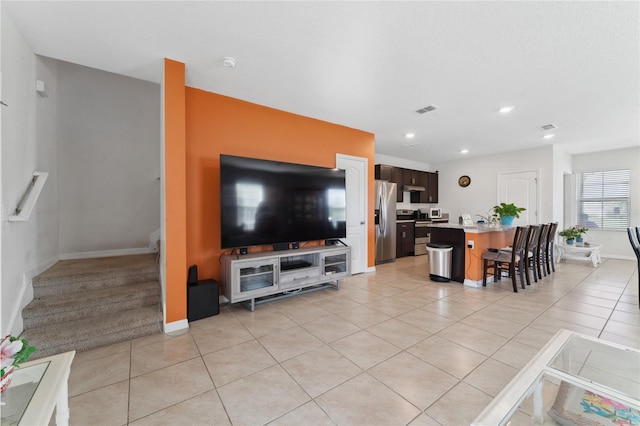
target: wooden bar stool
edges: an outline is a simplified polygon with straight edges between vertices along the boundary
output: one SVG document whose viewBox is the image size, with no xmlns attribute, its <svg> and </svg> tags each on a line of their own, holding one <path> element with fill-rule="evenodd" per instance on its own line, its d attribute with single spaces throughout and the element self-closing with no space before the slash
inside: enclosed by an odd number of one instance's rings
<svg viewBox="0 0 640 426">
<path fill-rule="evenodd" d="M 556 222 L 550 224 L 546 245 L 545 255 L 546 253 L 545 259 L 547 270 L 550 274 L 551 272 L 555 272 L 555 261 L 554 257 L 555 241 L 555 236 L 558 225 L 558 223 Z"/>
<path fill-rule="evenodd" d="M 539 239 L 538 243 L 537 258 L 538 275 L 541 279 L 544 274 L 545 278 L 547 276 L 546 261 L 546 250 L 550 224 L 541 224 L 541 230 Z"/>
<path fill-rule="evenodd" d="M 516 270 L 517 268 L 522 288 L 525 289 L 524 267 L 526 254 L 523 254 L 526 247 L 528 227 L 517 227 L 515 233 L 511 251 L 486 251 L 482 253 L 483 267 L 483 286 L 486 286 L 488 268 L 491 268 L 494 276 L 494 281 L 499 281 L 502 269 L 509 269 L 509 274 L 512 279 L 513 288 L 514 292 L 518 292 L 516 277 Z"/>
</svg>

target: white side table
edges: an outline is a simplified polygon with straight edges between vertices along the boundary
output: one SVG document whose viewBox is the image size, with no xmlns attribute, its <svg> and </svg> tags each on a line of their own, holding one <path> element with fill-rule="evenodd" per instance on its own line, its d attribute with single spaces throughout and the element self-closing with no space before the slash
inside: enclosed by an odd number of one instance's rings
<svg viewBox="0 0 640 426">
<path fill-rule="evenodd" d="M 70 367 L 76 352 L 72 351 L 24 363 L 18 368 L 14 370 L 10 386 L 2 396 L 2 410 L 0 423 L 4 426 L 15 425 L 48 425 L 54 409 L 56 407 L 56 425 L 69 425 L 68 384 L 68 379 L 70 372 Z"/>
<path fill-rule="evenodd" d="M 563 259 L 572 260 L 590 260 L 595 268 L 601 264 L 600 251 L 603 244 L 592 243 L 588 246 L 581 246 L 562 244 L 555 245 L 557 246 L 559 253 L 559 261 Z"/>
</svg>

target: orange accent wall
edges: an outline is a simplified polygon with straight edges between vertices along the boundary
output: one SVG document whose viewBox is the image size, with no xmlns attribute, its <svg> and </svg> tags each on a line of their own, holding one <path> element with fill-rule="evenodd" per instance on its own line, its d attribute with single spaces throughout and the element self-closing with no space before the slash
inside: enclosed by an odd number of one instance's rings
<svg viewBox="0 0 640 426">
<path fill-rule="evenodd" d="M 186 141 L 187 265 L 198 264 L 199 279 L 212 278 L 220 280 L 220 256 L 224 253 L 220 248 L 219 154 L 226 154 L 329 167 L 336 167 L 336 153 L 368 158 L 369 164 L 368 231 L 368 265 L 373 266 L 375 262 L 373 212 L 374 161 L 374 135 L 370 133 L 290 113 L 197 89 L 186 87 Z M 261 248 L 251 248 L 253 252 Z"/>
<path fill-rule="evenodd" d="M 166 268 L 165 272 L 166 308 L 165 314 L 167 323 L 186 319 L 187 238 L 186 201 L 186 163 L 185 146 L 186 142 L 185 119 L 185 67 L 183 63 L 165 59 L 164 66 L 164 135 L 165 139 L 164 154 L 165 197 L 165 251 L 164 256 Z"/>
</svg>

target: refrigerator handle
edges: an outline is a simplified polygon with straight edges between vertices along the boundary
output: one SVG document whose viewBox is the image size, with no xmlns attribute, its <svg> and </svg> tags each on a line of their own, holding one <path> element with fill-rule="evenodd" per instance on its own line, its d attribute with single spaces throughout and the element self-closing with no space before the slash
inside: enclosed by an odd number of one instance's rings
<svg viewBox="0 0 640 426">
<path fill-rule="evenodd" d="M 385 197 L 381 196 L 379 202 L 380 200 L 380 218 L 379 223 L 380 221 L 380 230 L 382 234 L 382 235 L 386 235 L 387 215 L 387 207 L 385 204 Z"/>
</svg>

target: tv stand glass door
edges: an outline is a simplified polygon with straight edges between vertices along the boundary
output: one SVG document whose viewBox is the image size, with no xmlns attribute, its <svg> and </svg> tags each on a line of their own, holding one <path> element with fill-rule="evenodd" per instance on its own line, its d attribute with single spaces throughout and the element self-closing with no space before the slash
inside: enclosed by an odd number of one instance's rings
<svg viewBox="0 0 640 426">
<path fill-rule="evenodd" d="M 277 280 L 278 278 L 277 269 L 279 265 L 277 261 L 273 259 L 258 259 L 253 261 L 239 265 L 234 265 L 232 272 L 239 284 L 238 289 L 238 297 L 247 298 L 258 297 L 271 293 L 278 284 Z"/>
</svg>

